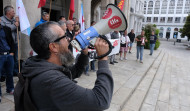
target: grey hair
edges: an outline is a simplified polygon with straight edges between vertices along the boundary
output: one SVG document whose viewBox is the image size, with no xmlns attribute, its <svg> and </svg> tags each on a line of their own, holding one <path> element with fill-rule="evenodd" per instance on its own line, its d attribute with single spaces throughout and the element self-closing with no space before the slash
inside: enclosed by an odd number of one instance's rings
<svg viewBox="0 0 190 111">
<path fill-rule="evenodd" d="M 4 9 L 4 13 L 6 16 L 7 12 L 8 12 L 12 9 L 15 9 L 11 6 L 6 6 Z"/>
<path fill-rule="evenodd" d="M 44 12 L 42 13 L 42 17 L 46 15 L 50 15 L 48 14 L 50 13 Z"/>
<path fill-rule="evenodd" d="M 47 22 L 42 24 L 38 26 L 34 29 L 32 31 L 30 37 L 30 44 L 33 49 L 38 55 L 39 58 L 44 59 L 49 59 L 49 58 L 51 54 L 49 50 L 49 44 L 51 43 L 58 38 L 59 38 L 59 34 L 57 33 L 56 32 L 53 28 L 53 26 L 58 25 L 59 27 L 59 24 L 55 22 L 49 21 L 51 22 Z"/>
<path fill-rule="evenodd" d="M 61 27 L 62 26 L 65 24 L 65 25 L 67 24 L 63 21 L 58 21 L 58 23 Z"/>
<path fill-rule="evenodd" d="M 71 21 L 73 20 L 68 20 L 66 23 L 66 25 L 71 24 Z"/>
</svg>

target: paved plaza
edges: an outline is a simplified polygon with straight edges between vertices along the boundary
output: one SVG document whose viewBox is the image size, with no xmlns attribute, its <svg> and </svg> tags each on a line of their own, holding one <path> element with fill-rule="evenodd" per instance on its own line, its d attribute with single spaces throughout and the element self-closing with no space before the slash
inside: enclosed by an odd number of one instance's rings
<svg viewBox="0 0 190 111">
<path fill-rule="evenodd" d="M 137 48 L 133 47 L 132 54 L 127 54 L 128 60 L 122 60 L 124 61 L 119 60 L 119 55 L 116 56 L 118 63 L 114 65 L 109 65 L 111 71 L 112 71 L 114 82 L 114 91 L 112 101 L 110 107 L 107 111 L 190 111 L 190 67 L 189 69 L 190 63 L 190 50 L 186 50 L 186 46 L 182 45 L 185 43 L 177 43 L 174 46 L 172 41 L 161 41 L 161 45 L 159 49 L 155 51 L 151 57 L 149 54 L 149 50 L 145 49 L 144 51 L 143 64 L 136 60 L 136 49 Z M 5 87 L 2 88 L 3 93 L 2 102 L 0 105 L 0 111 L 14 111 L 14 103 L 13 96 L 5 93 Z M 82 75 L 80 78 L 76 79 L 78 81 L 78 85 L 88 88 L 94 88 L 94 83 L 96 79 L 96 73 L 92 71 L 89 71 L 90 76 Z M 15 77 L 15 82 L 18 79 Z M 2 85 L 4 86 L 4 82 Z"/>
</svg>

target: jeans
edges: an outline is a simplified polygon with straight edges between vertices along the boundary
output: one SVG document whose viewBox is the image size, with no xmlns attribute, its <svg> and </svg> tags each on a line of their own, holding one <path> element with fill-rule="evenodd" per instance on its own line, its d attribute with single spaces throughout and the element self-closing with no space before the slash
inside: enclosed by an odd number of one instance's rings
<svg viewBox="0 0 190 111">
<path fill-rule="evenodd" d="M 8 92 L 8 93 L 12 91 L 14 89 L 13 76 L 14 63 L 14 59 L 12 55 L 0 55 L 0 79 L 1 77 L 1 73 L 3 68 L 5 68 L 6 74 L 6 92 Z M 2 95 L 1 88 L 1 84 L 0 87 L 0 97 Z"/>
<path fill-rule="evenodd" d="M 95 61 L 94 60 L 90 62 L 91 64 L 91 70 L 95 70 Z M 85 68 L 85 73 L 87 73 L 89 69 L 89 63 Z"/>
<path fill-rule="evenodd" d="M 137 59 L 139 59 L 139 53 L 140 55 L 140 61 L 142 61 L 143 57 L 144 46 L 137 46 Z"/>
<path fill-rule="evenodd" d="M 150 54 L 152 55 L 154 50 L 155 44 L 150 44 Z"/>
<path fill-rule="evenodd" d="M 115 60 L 115 54 L 114 54 L 110 56 L 110 62 L 116 61 Z"/>
</svg>

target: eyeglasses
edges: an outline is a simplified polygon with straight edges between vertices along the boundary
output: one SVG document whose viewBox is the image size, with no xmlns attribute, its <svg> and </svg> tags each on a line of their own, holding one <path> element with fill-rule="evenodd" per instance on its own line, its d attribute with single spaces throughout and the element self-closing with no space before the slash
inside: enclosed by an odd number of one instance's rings
<svg viewBox="0 0 190 111">
<path fill-rule="evenodd" d="M 55 41 L 54 39 L 54 42 L 58 42 L 62 39 L 66 37 L 67 40 L 70 38 L 65 35 L 61 37 L 56 39 Z"/>
</svg>

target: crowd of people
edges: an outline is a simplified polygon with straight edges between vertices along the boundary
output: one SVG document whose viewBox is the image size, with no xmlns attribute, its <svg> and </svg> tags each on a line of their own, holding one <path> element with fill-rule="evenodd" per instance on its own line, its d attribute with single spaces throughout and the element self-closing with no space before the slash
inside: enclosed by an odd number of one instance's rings
<svg viewBox="0 0 190 111">
<path fill-rule="evenodd" d="M 80 32 L 80 25 L 75 17 L 73 20 L 66 20 L 65 16 L 60 16 L 59 21 L 55 22 L 49 21 L 49 15 L 47 12 L 43 12 L 40 20 L 35 25 L 35 27 L 32 31 L 30 37 L 30 44 L 33 50 L 30 53 L 31 57 L 28 58 L 23 64 L 22 68 L 21 73 L 24 78 L 30 78 L 30 95 L 34 103 L 38 110 L 74 110 L 80 111 L 99 110 L 103 110 L 108 108 L 111 101 L 112 96 L 113 92 L 113 80 L 111 72 L 108 66 L 109 57 L 110 59 L 110 64 L 118 63 L 115 58 L 115 54 L 111 55 L 110 57 L 106 56 L 97 60 L 92 59 L 89 63 L 89 55 L 88 48 L 83 50 L 77 59 L 74 64 L 73 48 L 69 41 L 73 40 Z M 15 16 L 14 8 L 11 6 L 6 6 L 4 9 L 4 15 L 0 19 L 0 79 L 5 78 L 6 82 L 6 92 L 10 94 L 14 94 L 14 88 L 13 75 L 18 75 L 18 50 L 17 33 L 17 29 L 19 29 L 19 18 Z M 143 52 L 144 46 L 147 41 L 143 31 L 136 38 L 135 36 L 133 28 L 130 33 L 127 33 L 127 30 L 121 32 L 115 31 L 106 35 L 107 38 L 120 40 L 120 60 L 127 60 L 127 52 L 131 53 L 134 41 L 137 41 L 137 61 L 140 53 L 140 62 L 143 63 Z M 88 76 L 89 64 L 92 71 L 96 72 L 98 76 L 93 89 L 86 89 L 77 85 L 74 79 L 80 77 L 83 72 Z M 105 40 L 98 38 L 93 48 L 95 49 L 98 56 L 104 54 L 108 51 L 109 47 Z M 155 44 L 156 38 L 153 31 L 150 40 L 151 48 L 150 55 L 152 55 Z M 0 86 L 0 103 L 1 101 L 2 92 L 1 89 L 1 84 Z M 98 62 L 98 66 L 96 70 L 95 66 L 95 62 Z M 92 26 L 97 22 L 92 21 L 90 26 Z"/>
</svg>

